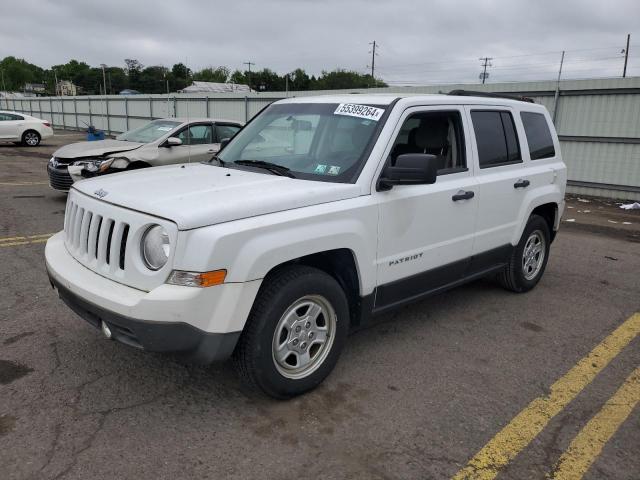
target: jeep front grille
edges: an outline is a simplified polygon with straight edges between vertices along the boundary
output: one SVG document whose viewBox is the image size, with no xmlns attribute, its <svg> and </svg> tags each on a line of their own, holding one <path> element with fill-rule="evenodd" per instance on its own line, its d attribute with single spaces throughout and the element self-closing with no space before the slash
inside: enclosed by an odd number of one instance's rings
<svg viewBox="0 0 640 480">
<path fill-rule="evenodd" d="M 79 191 L 74 186 L 69 193 L 66 210 L 64 226 L 66 248 L 72 257 L 86 267 L 102 276 L 143 291 L 149 291 L 163 284 L 172 270 L 172 258 L 177 241 L 178 227 L 171 221 L 119 206 L 91 196 Z M 148 268 L 142 260 L 140 248 L 140 243 L 144 234 L 152 225 L 161 225 L 169 234 L 171 247 L 170 258 L 166 265 L 155 271 Z M 94 180 L 83 180 L 80 185 L 85 184 Z"/>
<path fill-rule="evenodd" d="M 129 228 L 129 224 L 96 213 L 70 200 L 67 209 L 67 214 L 65 218 L 65 231 L 67 247 L 74 256 L 83 257 L 93 263 L 99 268 L 106 268 L 113 273 L 116 269 L 125 270 L 125 258 Z"/>
</svg>

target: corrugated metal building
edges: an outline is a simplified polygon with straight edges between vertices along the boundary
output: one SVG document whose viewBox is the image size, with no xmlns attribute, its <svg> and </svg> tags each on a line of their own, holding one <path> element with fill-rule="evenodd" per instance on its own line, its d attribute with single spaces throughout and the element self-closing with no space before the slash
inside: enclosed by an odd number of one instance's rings
<svg viewBox="0 0 640 480">
<path fill-rule="evenodd" d="M 446 93 L 455 89 L 462 89 L 527 95 L 546 107 L 555 118 L 556 127 L 561 140 L 563 157 L 568 166 L 570 183 L 568 192 L 640 201 L 640 77 L 623 78 L 579 80 L 565 80 L 560 82 L 550 81 L 507 83 L 438 85 L 418 87 L 395 87 L 360 90 L 335 91 L 203 94 L 139 95 L 128 97 L 113 96 L 101 97 L 62 97 L 25 99 L 0 99 L 0 108 L 22 111 L 51 121 L 56 127 L 71 128 L 84 128 L 87 123 L 112 133 L 120 132 L 136 127 L 150 119 L 170 116 L 215 117 L 246 121 L 271 102 L 286 96 L 300 96 L 337 93 Z"/>
</svg>

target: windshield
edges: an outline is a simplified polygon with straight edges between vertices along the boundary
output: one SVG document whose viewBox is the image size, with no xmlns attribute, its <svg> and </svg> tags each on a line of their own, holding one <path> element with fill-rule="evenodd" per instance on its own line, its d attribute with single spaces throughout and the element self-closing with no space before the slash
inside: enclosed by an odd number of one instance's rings
<svg viewBox="0 0 640 480">
<path fill-rule="evenodd" d="M 386 106 L 381 106 L 328 103 L 285 103 L 271 105 L 237 134 L 218 156 L 223 163 L 228 164 L 238 162 L 246 167 L 251 161 L 260 162 L 267 162 L 288 168 L 290 173 L 299 178 L 331 182 L 353 182 L 361 169 L 367 147 L 371 143 Z"/>
<path fill-rule="evenodd" d="M 183 123 L 182 122 L 166 120 L 155 120 L 139 128 L 123 133 L 116 137 L 116 140 L 122 140 L 131 142 L 146 143 L 154 142 Z"/>
</svg>

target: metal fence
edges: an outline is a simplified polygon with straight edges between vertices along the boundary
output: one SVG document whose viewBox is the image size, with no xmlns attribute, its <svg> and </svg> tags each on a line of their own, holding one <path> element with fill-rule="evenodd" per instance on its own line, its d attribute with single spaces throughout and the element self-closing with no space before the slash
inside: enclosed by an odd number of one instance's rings
<svg viewBox="0 0 640 480">
<path fill-rule="evenodd" d="M 244 95 L 240 94 L 216 94 L 207 96 L 191 94 L 117 96 L 40 97 L 34 98 L 0 99 L 0 108 L 22 112 L 48 120 L 57 128 L 72 129 L 83 129 L 90 124 L 111 134 L 118 133 L 137 127 L 152 119 L 168 117 L 208 117 L 239 121 L 247 121 L 269 103 L 287 96 L 302 96 L 334 93 L 445 93 L 457 89 L 523 94 L 531 97 L 551 111 L 561 141 L 563 157 L 569 169 L 569 192 L 573 193 L 625 199 L 640 199 L 640 77 L 582 80 L 553 81 L 475 85 L 442 85 L 418 87 L 398 87 L 322 92 L 280 92 Z"/>
</svg>

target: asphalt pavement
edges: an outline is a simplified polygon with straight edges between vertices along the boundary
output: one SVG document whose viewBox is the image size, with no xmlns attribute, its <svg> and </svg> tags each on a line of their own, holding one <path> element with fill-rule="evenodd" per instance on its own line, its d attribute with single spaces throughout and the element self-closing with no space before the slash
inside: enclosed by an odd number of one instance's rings
<svg viewBox="0 0 640 480">
<path fill-rule="evenodd" d="M 142 352 L 108 340 L 74 314 L 57 297 L 46 277 L 43 254 L 46 238 L 62 228 L 66 196 L 48 188 L 45 163 L 57 146 L 82 139 L 78 133 L 64 133 L 34 149 L 0 143 L 0 479 L 210 478 L 215 479 L 423 479 L 478 478 L 521 479 L 568 478 L 637 480 L 640 476 L 640 314 L 640 242 L 633 227 L 625 230 L 579 227 L 565 221 L 552 249 L 547 271 L 537 289 L 522 295 L 506 292 L 490 281 L 478 281 L 384 316 L 378 325 L 352 335 L 335 370 L 319 389 L 290 401 L 280 402 L 244 390 L 230 364 L 201 367 L 186 365 L 171 357 Z M 640 214 L 624 221 L 640 224 Z"/>
</svg>

